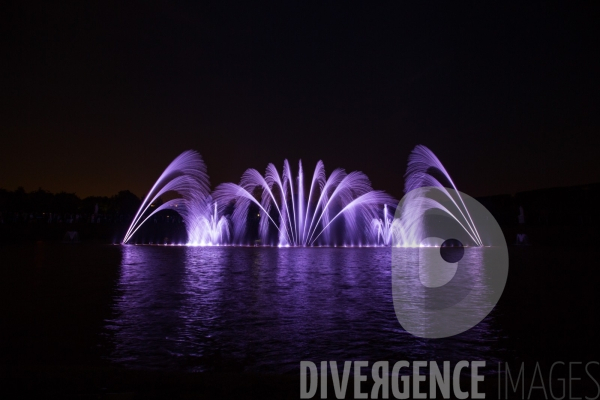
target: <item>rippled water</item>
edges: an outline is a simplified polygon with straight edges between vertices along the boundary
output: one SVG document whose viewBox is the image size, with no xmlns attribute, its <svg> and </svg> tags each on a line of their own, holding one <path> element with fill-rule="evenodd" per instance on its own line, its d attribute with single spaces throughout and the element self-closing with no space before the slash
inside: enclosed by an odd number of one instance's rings
<svg viewBox="0 0 600 400">
<path fill-rule="evenodd" d="M 496 340 L 504 334 L 494 321 L 494 311 L 473 329 L 451 338 L 432 340 L 416 338 L 403 330 L 395 315 L 392 294 L 391 263 L 392 251 L 388 248 L 281 248 L 121 246 L 123 254 L 117 293 L 113 307 L 114 317 L 106 322 L 106 333 L 114 348 L 108 357 L 111 361 L 130 367 L 201 371 L 223 368 L 241 371 L 274 372 L 297 372 L 300 360 L 439 360 L 484 359 L 490 362 L 502 358 L 506 350 L 496 346 Z"/>
</svg>

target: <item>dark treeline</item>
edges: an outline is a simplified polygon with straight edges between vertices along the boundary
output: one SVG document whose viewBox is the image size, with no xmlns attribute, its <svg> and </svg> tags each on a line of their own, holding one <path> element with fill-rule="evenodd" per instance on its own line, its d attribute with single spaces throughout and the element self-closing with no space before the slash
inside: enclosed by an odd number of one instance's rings
<svg viewBox="0 0 600 400">
<path fill-rule="evenodd" d="M 112 197 L 102 196 L 92 196 L 81 199 L 74 193 L 61 192 L 56 194 L 40 189 L 29 192 L 20 187 L 13 191 L 0 188 L 0 239 L 4 242 L 18 241 L 53 240 L 63 240 L 67 232 L 77 232 L 77 240 L 96 240 L 104 242 L 112 242 L 117 241 L 125 226 L 129 223 L 140 205 L 142 200 L 128 190 L 121 191 Z"/>
<path fill-rule="evenodd" d="M 95 240 L 105 242 L 120 242 L 142 200 L 126 189 L 112 196 L 92 196 L 81 199 L 74 193 L 53 193 L 40 189 L 29 192 L 19 188 L 13 191 L 0 189 L 0 241 L 31 240 L 62 240 L 66 232 L 77 231 L 81 240 Z M 487 196 L 477 198 L 492 214 L 501 226 L 509 244 L 515 243 L 518 234 L 527 234 L 527 243 L 548 245 L 561 244 L 595 244 L 600 237 L 600 207 L 600 183 L 579 186 L 534 190 L 508 195 Z M 185 230 L 180 216 L 175 211 L 161 211 L 145 224 L 134 238 L 137 243 L 168 243 L 185 241 Z"/>
<path fill-rule="evenodd" d="M 600 183 L 567 187 L 551 188 L 520 192 L 513 195 L 502 195 L 477 198 L 492 214 L 503 229 L 508 244 L 515 243 L 517 234 L 526 234 L 528 243 L 533 244 L 556 245 L 566 244 L 573 245 L 595 245 L 600 238 L 600 207 Z"/>
<path fill-rule="evenodd" d="M 92 196 L 81 199 L 74 193 L 61 192 L 56 194 L 40 189 L 28 193 L 20 187 L 14 191 L 0 189 L 0 216 L 6 219 L 9 215 L 33 214 L 36 219 L 41 215 L 52 214 L 59 218 L 68 214 L 91 215 L 99 215 L 110 216 L 134 214 L 141 203 L 141 199 L 134 194 L 127 190 L 121 191 L 112 197 L 102 196 Z"/>
<path fill-rule="evenodd" d="M 477 198 L 494 216 L 500 225 L 523 224 L 538 226 L 561 225 L 566 226 L 597 225 L 600 221 L 600 210 L 598 206 L 600 202 L 600 183 L 591 184 L 568 187 L 541 189 L 516 193 L 514 196 L 508 195 L 502 195 L 482 197 Z"/>
<path fill-rule="evenodd" d="M 112 196 L 92 196 L 81 199 L 76 194 L 63 192 L 54 194 L 41 189 L 27 193 L 22 187 L 12 191 L 0 189 L 0 243 L 44 240 L 69 242 L 92 241 L 107 243 L 120 243 L 142 201 L 139 197 L 127 190 L 123 190 Z M 160 243 L 185 242 L 186 238 L 183 220 L 176 212 L 167 210 L 156 214 L 139 230 L 135 237 L 135 242 L 146 243 Z M 157 207 L 163 203 L 160 198 L 150 207 Z"/>
</svg>

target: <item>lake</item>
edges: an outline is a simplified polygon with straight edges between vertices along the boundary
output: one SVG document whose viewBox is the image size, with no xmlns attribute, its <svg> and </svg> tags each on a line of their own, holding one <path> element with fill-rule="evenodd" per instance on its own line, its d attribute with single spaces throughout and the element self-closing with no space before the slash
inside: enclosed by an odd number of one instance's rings
<svg viewBox="0 0 600 400">
<path fill-rule="evenodd" d="M 391 248 L 299 248 L 122 246 L 122 262 L 113 306 L 114 316 L 106 324 L 108 338 L 114 345 L 114 351 L 108 357 L 111 361 L 134 367 L 206 370 L 225 363 L 240 369 L 269 372 L 297 372 L 300 360 L 371 360 L 422 359 L 457 360 L 477 358 L 493 360 L 503 357 L 506 349 L 493 345 L 504 333 L 491 315 L 475 328 L 463 334 L 433 343 L 429 340 L 415 338 L 403 330 L 396 317 L 392 300 Z"/>
<path fill-rule="evenodd" d="M 32 371 L 70 368 L 68 380 L 82 368 L 111 368 L 165 372 L 297 375 L 300 361 L 343 360 L 439 360 L 486 360 L 489 373 L 493 373 L 497 362 L 538 362 L 547 364 L 557 360 L 595 360 L 600 354 L 597 340 L 599 292 L 596 250 L 586 247 L 509 247 L 510 267 L 506 288 L 497 306 L 480 324 L 464 333 L 444 339 L 420 339 L 406 333 L 396 318 L 392 297 L 391 248 L 294 248 L 139 246 L 39 242 L 30 244 L 6 244 L 0 247 L 1 270 L 0 289 L 1 334 L 0 347 L 2 366 L 10 374 L 28 381 Z M 43 382 L 57 380 L 54 375 Z"/>
</svg>

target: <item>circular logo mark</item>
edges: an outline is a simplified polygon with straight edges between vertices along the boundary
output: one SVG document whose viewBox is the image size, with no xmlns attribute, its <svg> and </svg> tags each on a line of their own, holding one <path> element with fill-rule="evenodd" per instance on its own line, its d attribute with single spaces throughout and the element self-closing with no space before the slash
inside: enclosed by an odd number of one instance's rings
<svg viewBox="0 0 600 400">
<path fill-rule="evenodd" d="M 415 336 L 426 338 L 443 338 L 461 333 L 475 326 L 489 314 L 501 296 L 508 274 L 508 253 L 504 236 L 499 226 L 488 210 L 472 197 L 452 189 L 440 187 L 423 187 L 411 191 L 405 195 L 399 204 L 393 223 L 392 278 L 394 307 L 398 320 L 404 329 Z"/>
</svg>

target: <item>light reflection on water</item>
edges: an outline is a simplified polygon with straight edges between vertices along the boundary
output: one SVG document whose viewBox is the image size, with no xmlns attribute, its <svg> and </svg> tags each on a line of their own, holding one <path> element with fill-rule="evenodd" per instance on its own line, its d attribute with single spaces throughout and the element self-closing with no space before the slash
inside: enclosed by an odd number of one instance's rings
<svg viewBox="0 0 600 400">
<path fill-rule="evenodd" d="M 505 247 L 473 247 L 465 248 L 464 253 L 459 262 L 453 264 L 445 262 L 440 255 L 440 249 L 436 247 L 426 248 L 394 248 L 392 252 L 393 267 L 392 282 L 392 292 L 399 319 L 406 330 L 420 337 L 437 338 L 451 336 L 469 329 L 482 321 L 494 307 L 502 293 L 506 277 L 507 253 Z"/>
<path fill-rule="evenodd" d="M 265 372 L 296 373 L 301 360 L 370 360 L 485 360 L 491 363 L 502 358 L 504 350 L 493 346 L 502 333 L 494 322 L 493 313 L 472 329 L 455 337 L 433 340 L 413 337 L 402 329 L 394 312 L 392 292 L 391 263 L 392 251 L 388 248 L 282 248 L 122 246 L 123 255 L 117 296 L 114 300 L 114 317 L 105 324 L 114 349 L 109 357 L 113 362 L 130 367 L 199 371 L 219 369 Z"/>
</svg>

